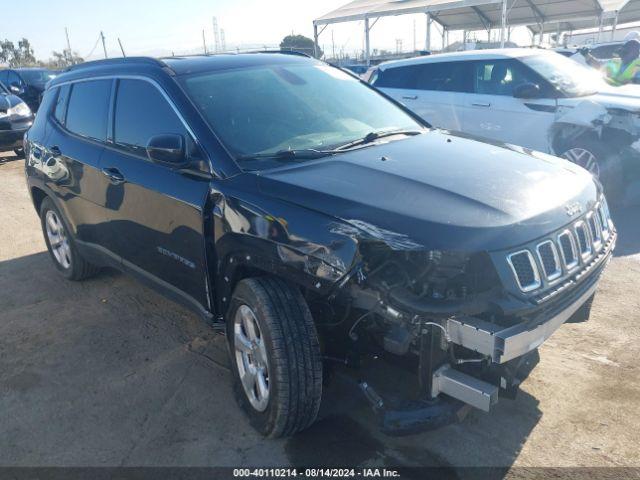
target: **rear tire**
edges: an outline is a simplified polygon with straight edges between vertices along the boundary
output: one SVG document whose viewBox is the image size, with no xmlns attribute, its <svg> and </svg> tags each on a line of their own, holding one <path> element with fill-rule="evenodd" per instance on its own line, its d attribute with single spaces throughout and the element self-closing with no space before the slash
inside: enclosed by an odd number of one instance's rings
<svg viewBox="0 0 640 480">
<path fill-rule="evenodd" d="M 227 323 L 227 335 L 230 352 L 236 398 L 252 424 L 263 435 L 274 438 L 292 435 L 310 426 L 317 417 L 322 394 L 322 363 L 318 336 L 308 307 L 300 291 L 295 287 L 279 279 L 267 277 L 244 279 L 239 282 L 232 296 Z"/>
<path fill-rule="evenodd" d="M 61 274 L 69 280 L 78 281 L 88 278 L 98 273 L 99 268 L 85 260 L 78 251 L 68 227 L 68 224 L 51 199 L 47 197 L 42 202 L 40 209 L 41 224 L 47 248 L 56 267 Z"/>
</svg>

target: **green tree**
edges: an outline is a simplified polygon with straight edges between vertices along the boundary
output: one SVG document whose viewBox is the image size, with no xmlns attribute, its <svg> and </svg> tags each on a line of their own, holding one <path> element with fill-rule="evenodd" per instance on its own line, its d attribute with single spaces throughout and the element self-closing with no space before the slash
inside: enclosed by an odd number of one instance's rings
<svg viewBox="0 0 640 480">
<path fill-rule="evenodd" d="M 14 43 L 6 39 L 0 42 L 0 62 L 8 64 L 10 67 L 29 66 L 38 65 L 32 48 L 28 39 L 22 38 L 18 43 L 17 49 Z"/>
<path fill-rule="evenodd" d="M 315 56 L 314 45 L 314 41 L 311 39 L 302 35 L 289 35 L 284 38 L 280 44 L 280 48 L 283 50 L 296 51 L 301 52 L 307 54 L 311 56 Z M 318 58 L 322 58 L 323 52 L 318 45 Z"/>
<path fill-rule="evenodd" d="M 76 64 L 85 62 L 83 58 L 79 56 L 77 52 L 73 52 L 67 49 L 66 49 L 61 52 L 52 51 L 52 55 L 53 57 L 46 63 L 49 68 L 57 69 L 61 69 Z"/>
</svg>

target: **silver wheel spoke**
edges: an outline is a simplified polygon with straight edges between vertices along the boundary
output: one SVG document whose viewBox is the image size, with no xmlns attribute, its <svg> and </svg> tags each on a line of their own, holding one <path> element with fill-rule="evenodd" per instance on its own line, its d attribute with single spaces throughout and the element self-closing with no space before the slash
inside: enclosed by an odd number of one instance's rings
<svg viewBox="0 0 640 480">
<path fill-rule="evenodd" d="M 45 222 L 45 232 L 47 236 L 52 254 L 59 265 L 66 269 L 70 268 L 71 264 L 71 249 L 64 228 L 54 211 L 49 210 L 46 215 Z"/>
<path fill-rule="evenodd" d="M 268 352 L 263 339 L 259 323 L 252 309 L 246 305 L 241 305 L 235 313 L 233 329 L 236 365 L 241 384 L 248 399 L 253 408 L 261 412 L 267 409 L 269 401 L 269 387 Z"/>
<path fill-rule="evenodd" d="M 246 391 L 253 391 L 254 387 L 256 383 L 256 372 L 251 369 L 246 369 L 244 373 L 241 377 L 241 381 Z"/>
<path fill-rule="evenodd" d="M 252 353 L 252 345 L 251 343 L 236 325 L 235 332 L 234 343 L 236 350 L 240 351 L 244 353 Z"/>
<path fill-rule="evenodd" d="M 259 401 L 267 398 L 269 393 L 268 391 L 268 387 L 266 379 L 265 380 L 264 369 L 257 372 L 256 378 L 256 382 L 258 397 Z"/>
</svg>

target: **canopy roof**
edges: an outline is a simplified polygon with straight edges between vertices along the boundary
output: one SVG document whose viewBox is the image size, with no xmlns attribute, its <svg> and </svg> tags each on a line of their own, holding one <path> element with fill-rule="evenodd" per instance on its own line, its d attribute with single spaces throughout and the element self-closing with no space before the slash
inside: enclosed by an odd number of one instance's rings
<svg viewBox="0 0 640 480">
<path fill-rule="evenodd" d="M 433 19 L 450 30 L 476 30 L 502 27 L 502 0 L 355 0 L 315 20 L 315 26 L 344 22 L 415 13 L 430 13 Z M 632 21 L 640 20 L 640 0 L 507 0 L 508 15 L 507 22 L 509 26 L 527 25 L 554 24 L 556 29 L 558 23 L 587 25 L 581 28 L 588 28 L 599 24 L 600 15 L 615 17 L 615 11 L 622 11 Z M 618 22 L 624 22 L 621 17 Z"/>
</svg>

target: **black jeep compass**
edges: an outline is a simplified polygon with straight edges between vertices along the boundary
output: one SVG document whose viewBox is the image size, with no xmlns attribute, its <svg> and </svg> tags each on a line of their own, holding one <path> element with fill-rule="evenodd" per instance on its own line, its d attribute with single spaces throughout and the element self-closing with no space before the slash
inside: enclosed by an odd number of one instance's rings
<svg viewBox="0 0 640 480">
<path fill-rule="evenodd" d="M 255 427 L 266 436 L 290 435 L 310 425 L 317 416 L 323 389 L 339 373 L 353 379 L 354 390 L 373 405 L 386 432 L 405 433 L 441 425 L 472 406 L 486 411 L 502 396 L 511 396 L 537 361 L 537 348 L 565 322 L 586 320 L 599 277 L 611 255 L 617 237 L 599 184 L 583 169 L 558 158 L 505 145 L 491 144 L 433 129 L 390 98 L 336 68 L 301 55 L 260 53 L 163 59 L 131 58 L 86 63 L 72 68 L 50 81 L 34 124 L 25 139 L 27 183 L 55 266 L 65 278 L 78 281 L 96 273 L 101 266 L 125 270 L 194 310 L 227 336 L 238 399 Z"/>
</svg>

